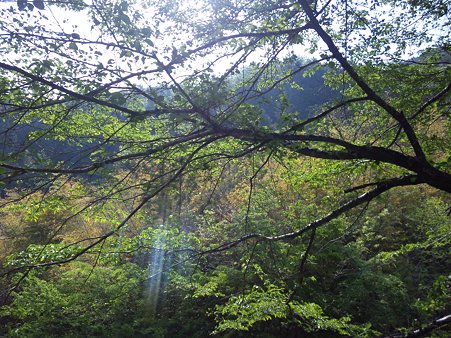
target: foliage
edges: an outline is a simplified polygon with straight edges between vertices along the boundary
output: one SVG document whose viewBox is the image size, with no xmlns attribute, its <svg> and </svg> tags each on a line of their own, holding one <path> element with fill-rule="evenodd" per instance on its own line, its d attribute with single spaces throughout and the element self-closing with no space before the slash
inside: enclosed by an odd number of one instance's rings
<svg viewBox="0 0 451 338">
<path fill-rule="evenodd" d="M 59 3 L 23 0 L 0 6 L 0 207 L 1 274 L 3 330 L 13 336 L 205 336 L 212 332 L 220 336 L 278 336 L 366 336 L 405 333 L 449 313 L 447 253 L 450 245 L 449 195 L 451 191 L 449 107 L 450 77 L 448 5 L 446 1 L 343 0 L 325 1 L 206 0 L 187 3 L 183 1 L 75 1 Z"/>
<path fill-rule="evenodd" d="M 217 306 L 215 312 L 218 323 L 216 332 L 228 330 L 249 330 L 257 321 L 268 321 L 276 319 L 286 319 L 293 316 L 296 318 L 295 321 L 303 331 L 311 333 L 312 332 L 325 330 L 334 331 L 341 335 L 357 337 L 363 337 L 376 332 L 355 325 L 349 324 L 350 318 L 331 319 L 324 315 L 321 307 L 314 303 L 299 303 L 295 301 L 289 301 L 289 296 L 284 293 L 283 288 L 270 284 L 262 288 L 256 285 L 250 290 L 243 295 L 235 296 L 231 297 L 225 305 Z"/>
<path fill-rule="evenodd" d="M 123 265 L 119 268 L 93 267 L 85 263 L 76 263 L 54 271 L 56 279 L 49 281 L 34 274 L 25 277 L 20 292 L 15 295 L 13 303 L 9 306 L 2 309 L 2 315 L 16 317 L 21 325 L 16 328 L 12 327 L 8 334 L 12 337 L 43 337 L 111 336 L 120 337 L 133 331 L 133 319 L 142 307 L 140 288 L 144 277 L 143 273 L 131 264 Z"/>
</svg>

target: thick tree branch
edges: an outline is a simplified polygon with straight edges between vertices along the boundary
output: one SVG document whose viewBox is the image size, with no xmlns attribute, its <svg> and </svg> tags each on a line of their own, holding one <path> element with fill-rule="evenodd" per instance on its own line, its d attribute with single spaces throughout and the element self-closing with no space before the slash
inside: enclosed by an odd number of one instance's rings
<svg viewBox="0 0 451 338">
<path fill-rule="evenodd" d="M 374 146 L 359 146 L 340 139 L 325 136 L 304 134 L 297 135 L 281 133 L 267 133 L 254 130 L 244 129 L 227 129 L 223 128 L 220 132 L 222 134 L 243 140 L 265 142 L 283 142 L 283 146 L 299 154 L 311 157 L 334 160 L 342 160 L 365 159 L 392 164 L 411 171 L 418 174 L 419 178 L 430 185 L 447 192 L 451 192 L 451 174 L 439 170 L 428 163 L 423 161 L 417 157 L 409 156 L 393 150 L 382 147 Z M 320 143 L 343 147 L 343 150 L 324 150 L 316 148 L 322 144 Z M 317 144 L 315 148 L 309 143 Z"/>
<path fill-rule="evenodd" d="M 446 316 L 445 316 L 435 320 L 427 324 L 427 326 L 417 329 L 414 330 L 406 334 L 395 334 L 383 337 L 386 338 L 406 338 L 423 337 L 427 335 L 431 332 L 436 329 L 442 328 L 450 324 L 451 322 L 451 314 Z"/>
<path fill-rule="evenodd" d="M 359 146 L 340 139 L 325 136 L 304 134 L 267 133 L 249 129 L 225 128 L 217 126 L 215 131 L 202 131 L 178 138 L 146 151 L 119 156 L 78 168 L 29 168 L 2 163 L 0 167 L 19 172 L 56 173 L 69 174 L 86 173 L 113 163 L 148 156 L 159 152 L 163 150 L 186 142 L 209 137 L 217 139 L 230 137 L 254 143 L 282 142 L 283 146 L 299 154 L 311 157 L 334 160 L 344 160 L 365 159 L 392 164 L 416 173 L 420 179 L 432 186 L 451 193 L 451 175 L 434 167 L 428 163 L 422 161 L 416 157 L 411 156 L 386 148 L 374 146 Z M 322 143 L 345 148 L 327 150 L 317 149 Z M 317 144 L 314 148 L 310 143 Z"/>
<path fill-rule="evenodd" d="M 311 9 L 307 0 L 298 0 L 310 21 L 312 27 L 317 33 L 343 68 L 362 90 L 365 92 L 369 99 L 373 101 L 390 114 L 400 125 L 403 129 L 416 155 L 422 162 L 426 162 L 426 157 L 415 133 L 412 127 L 403 113 L 398 111 L 374 91 L 363 79 L 356 71 L 352 65 L 348 61 L 345 56 L 341 53 L 331 37 L 322 27 L 312 9 Z"/>
</svg>

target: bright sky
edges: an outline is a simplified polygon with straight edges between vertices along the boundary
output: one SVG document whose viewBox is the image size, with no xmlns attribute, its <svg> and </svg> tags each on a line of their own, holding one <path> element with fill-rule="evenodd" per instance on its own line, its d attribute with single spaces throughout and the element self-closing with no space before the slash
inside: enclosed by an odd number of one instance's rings
<svg viewBox="0 0 451 338">
<path fill-rule="evenodd" d="M 87 10 L 80 12 L 72 12 L 53 6 L 47 6 L 44 10 L 40 11 L 35 8 L 33 11 L 28 11 L 34 20 L 38 20 L 41 15 L 47 17 L 45 24 L 47 29 L 53 28 L 55 31 L 59 31 L 68 34 L 75 33 L 79 34 L 81 38 L 88 38 L 92 40 L 102 40 L 108 42 L 113 42 L 112 40 L 106 41 L 107 36 L 102 36 L 98 29 L 90 22 Z M 104 47 L 100 46 L 95 47 L 104 54 L 99 57 L 99 61 L 108 66 L 108 60 L 114 60 L 111 64 L 122 69 L 129 70 L 124 64 L 123 59 L 120 54 Z M 174 40 L 163 39 L 158 41 L 153 41 L 156 47 L 155 50 L 162 61 L 165 54 L 167 57 L 169 52 L 162 52 L 165 46 L 171 48 Z M 288 48 L 279 56 L 284 57 L 291 53 L 300 56 L 306 56 L 313 57 L 306 51 L 309 46 L 297 46 Z M 215 72 L 220 73 L 224 72 L 238 57 L 229 57 L 217 62 L 213 68 Z M 203 20 L 204 13 L 198 7 L 203 6 L 201 1 L 190 0 L 184 2 L 184 6 L 191 9 L 197 9 L 194 13 L 201 13 L 197 20 Z M 3 0 L 0 4 L 0 9 L 10 8 L 10 6 L 17 7 L 16 0 Z M 144 17 L 152 18 L 153 14 L 150 8 L 145 9 L 143 7 L 141 11 Z M 254 54 L 251 61 L 257 61 L 265 55 L 263 51 Z M 387 16 L 387 9 L 383 9 L 378 13 L 370 13 L 373 17 L 378 16 Z M 210 62 L 215 58 L 215 54 L 203 58 L 203 62 Z M 182 31 L 177 37 L 183 40 L 189 38 L 187 34 Z M 141 61 L 133 65 L 134 69 L 139 69 L 144 66 Z M 411 23 L 420 27 L 425 23 L 418 21 Z M 179 69 L 177 75 L 182 76 L 187 69 L 181 70 Z M 406 50 L 406 56 L 415 52 L 415 50 Z M 447 32 L 442 32 L 436 31 L 437 36 L 442 36 Z M 193 65 L 200 67 L 201 63 L 198 59 Z M 161 30 L 164 30 L 165 23 L 159 23 Z M 361 36 L 368 35 L 364 31 Z M 86 0 L 85 3 L 90 3 L 90 1 Z M 395 48 L 392 43 L 390 47 Z M 81 45 L 77 48 L 84 48 Z M 319 52 L 318 53 L 313 56 L 318 56 Z"/>
<path fill-rule="evenodd" d="M 105 40 L 106 37 L 101 35 L 90 20 L 87 10 L 79 12 L 74 12 L 53 6 L 46 6 L 44 10 L 39 10 L 35 9 L 27 12 L 33 17 L 30 21 L 34 20 L 43 22 L 43 17 L 46 17 L 45 26 L 48 30 L 52 29 L 67 34 L 78 33 L 82 39 L 87 38 L 93 40 Z M 113 59 L 116 65 L 121 65 L 122 61 L 118 53 L 113 53 L 111 49 L 108 50 L 101 46 L 96 46 L 103 55 L 99 59 L 104 65 L 108 64 L 108 60 Z M 237 60 L 238 56 L 221 59 L 215 63 L 213 69 L 215 73 L 223 73 L 227 68 Z M 160 59 L 163 59 L 163 55 L 169 55 L 161 52 L 166 45 L 173 43 L 166 39 L 159 41 L 154 41 L 155 46 L 157 46 L 156 52 L 161 55 Z M 290 48 L 281 53 L 281 57 L 287 56 L 288 54 L 296 52 L 297 55 L 305 55 L 305 48 L 297 47 L 296 50 Z M 8 0 L 0 3 L 0 9 L 5 9 L 12 6 L 17 8 L 16 0 Z M 201 2 L 195 1 L 185 1 L 184 6 L 192 9 L 201 6 Z M 151 8 L 143 9 L 144 17 L 154 17 Z M 251 61 L 257 61 L 263 57 L 264 51 L 259 53 L 255 53 Z M 215 55 L 211 55 L 203 59 L 203 61 L 210 62 L 215 59 Z M 181 31 L 177 38 L 188 39 L 188 36 Z M 202 20 L 204 14 L 199 14 L 198 20 Z M 164 23 L 160 23 L 161 30 L 164 30 Z M 200 66 L 201 64 L 198 59 L 194 64 Z M 182 75 L 184 71 L 178 70 L 178 74 Z M 138 63 L 135 67 L 139 68 Z M 196 13 L 202 13 L 200 10 Z M 84 48 L 80 45 L 79 48 Z"/>
</svg>

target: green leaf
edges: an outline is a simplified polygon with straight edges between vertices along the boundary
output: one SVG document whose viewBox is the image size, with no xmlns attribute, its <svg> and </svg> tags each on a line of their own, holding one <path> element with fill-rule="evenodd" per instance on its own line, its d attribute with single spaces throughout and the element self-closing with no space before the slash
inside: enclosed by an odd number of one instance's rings
<svg viewBox="0 0 451 338">
<path fill-rule="evenodd" d="M 124 22 L 127 24 L 131 24 L 131 20 L 130 20 L 129 16 L 124 13 L 120 13 L 119 18 Z"/>
<path fill-rule="evenodd" d="M 115 92 L 110 95 L 110 99 L 112 103 L 119 105 L 126 103 L 126 98 L 123 94 L 119 92 Z"/>
<path fill-rule="evenodd" d="M 27 5 L 27 0 L 18 0 L 17 3 L 17 5 L 19 9 L 20 10 L 22 11 L 26 9 Z"/>
<path fill-rule="evenodd" d="M 69 45 L 69 49 L 71 49 L 75 51 L 78 51 L 78 47 L 76 43 L 75 42 L 71 42 Z"/>
<path fill-rule="evenodd" d="M 33 3 L 35 7 L 41 10 L 43 10 L 45 7 L 44 2 L 41 0 L 33 0 Z"/>
<path fill-rule="evenodd" d="M 137 40 L 136 39 L 133 43 L 133 47 L 138 51 L 142 51 L 142 47 L 139 41 Z"/>
</svg>

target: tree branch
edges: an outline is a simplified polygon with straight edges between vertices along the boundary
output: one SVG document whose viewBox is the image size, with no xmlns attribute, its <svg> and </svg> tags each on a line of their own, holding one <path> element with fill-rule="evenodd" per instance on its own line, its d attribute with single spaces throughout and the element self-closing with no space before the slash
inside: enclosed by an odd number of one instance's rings
<svg viewBox="0 0 451 338">
<path fill-rule="evenodd" d="M 426 157 L 415 133 L 412 127 L 403 113 L 398 111 L 374 91 L 360 76 L 340 51 L 329 34 L 323 29 L 313 11 L 310 7 L 308 0 L 298 0 L 310 21 L 312 27 L 317 33 L 343 68 L 362 90 L 366 93 L 368 97 L 391 115 L 398 122 L 405 132 L 416 155 L 422 162 L 426 162 Z"/>
<path fill-rule="evenodd" d="M 243 140 L 265 142 L 283 141 L 283 146 L 299 154 L 311 157 L 334 160 L 342 160 L 365 159 L 392 164 L 411 171 L 417 174 L 421 180 L 428 184 L 444 191 L 451 192 L 451 174 L 442 171 L 423 161 L 417 157 L 409 156 L 393 150 L 382 147 L 374 146 L 361 146 L 353 144 L 343 140 L 325 136 L 304 134 L 298 135 L 279 133 L 270 133 L 260 132 L 256 130 L 242 129 L 230 129 L 222 128 L 219 133 Z M 316 149 L 310 146 L 300 146 L 298 142 L 310 142 L 323 143 L 338 146 L 345 148 L 344 150 L 326 150 Z"/>
<path fill-rule="evenodd" d="M 427 324 L 427 326 L 417 329 L 414 330 L 406 334 L 394 334 L 387 336 L 383 337 L 386 338 L 408 338 L 421 337 L 425 336 L 431 332 L 436 329 L 442 328 L 445 326 L 449 325 L 451 322 L 451 314 L 450 314 L 435 320 Z"/>
<path fill-rule="evenodd" d="M 448 93 L 451 89 L 451 84 L 447 84 L 449 85 L 447 86 L 434 96 L 431 98 L 420 107 L 410 118 L 412 120 L 414 119 L 420 114 L 429 106 L 440 99 Z"/>
<path fill-rule="evenodd" d="M 0 277 L 15 272 L 22 270 L 28 270 L 36 268 L 40 268 L 63 264 L 70 262 L 87 253 L 94 247 L 103 242 L 125 226 L 136 213 L 140 210 L 152 199 L 182 175 L 187 166 L 191 163 L 195 155 L 202 149 L 208 145 L 214 140 L 211 140 L 204 143 L 194 150 L 182 164 L 175 174 L 151 193 L 144 197 L 140 203 L 131 211 L 115 229 L 108 232 L 101 236 L 99 236 L 97 240 L 83 248 L 76 253 L 66 259 L 35 264 L 20 266 L 9 270 L 0 274 Z"/>
<path fill-rule="evenodd" d="M 38 168 L 17 166 L 4 163 L 0 163 L 0 167 L 10 170 L 24 172 L 47 173 L 70 174 L 77 174 L 86 173 L 106 166 L 106 165 L 128 160 L 139 158 L 151 155 L 174 146 L 197 139 L 201 139 L 212 134 L 209 132 L 198 132 L 186 136 L 177 138 L 162 145 L 148 150 L 147 151 L 132 153 L 107 159 L 103 161 L 95 162 L 89 165 L 81 167 L 64 169 L 62 168 Z M 215 136 L 209 139 L 219 139 Z"/>
<path fill-rule="evenodd" d="M 193 113 L 196 111 L 192 108 L 182 109 L 172 109 L 170 110 L 157 108 L 153 110 L 139 111 L 134 110 L 103 100 L 97 99 L 92 95 L 99 92 L 99 89 L 87 94 L 83 94 L 73 91 L 37 75 L 31 73 L 21 68 L 0 62 L 0 68 L 18 73 L 32 80 L 36 81 L 68 95 L 73 98 L 101 105 L 101 106 L 108 107 L 127 114 L 132 117 L 138 118 L 143 116 L 156 115 L 164 113 Z M 102 91 L 105 88 L 101 87 Z"/>
<path fill-rule="evenodd" d="M 351 103 L 365 101 L 369 100 L 370 99 L 366 96 L 364 97 L 360 97 L 351 99 L 341 102 L 338 104 L 313 117 L 306 120 L 300 123 L 294 125 L 283 133 L 289 133 L 293 131 L 297 131 L 300 130 L 308 124 L 309 124 L 326 116 L 332 112 L 338 109 Z"/>
<path fill-rule="evenodd" d="M 206 250 L 199 253 L 201 255 L 216 253 L 225 251 L 237 246 L 241 243 L 253 239 L 267 241 L 271 241 L 290 240 L 299 237 L 305 233 L 313 230 L 337 218 L 346 212 L 361 204 L 368 202 L 385 192 L 395 187 L 413 185 L 417 185 L 423 183 L 416 175 L 409 175 L 391 179 L 378 183 L 375 188 L 344 204 L 327 215 L 306 225 L 306 226 L 296 231 L 276 236 L 267 236 L 256 233 L 248 234 L 238 239 L 223 244 L 215 248 Z"/>
</svg>

